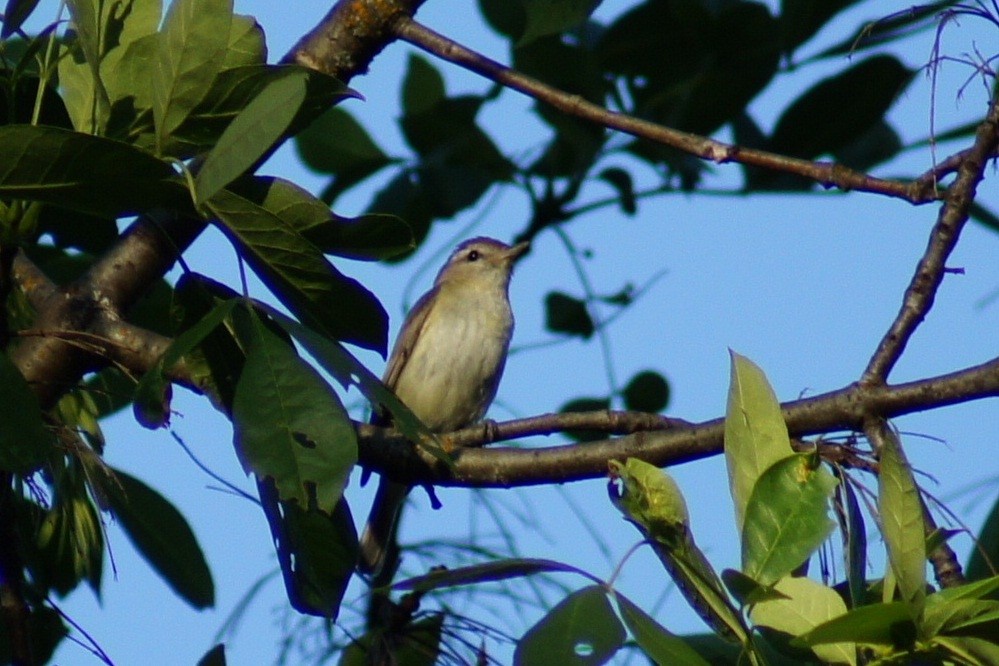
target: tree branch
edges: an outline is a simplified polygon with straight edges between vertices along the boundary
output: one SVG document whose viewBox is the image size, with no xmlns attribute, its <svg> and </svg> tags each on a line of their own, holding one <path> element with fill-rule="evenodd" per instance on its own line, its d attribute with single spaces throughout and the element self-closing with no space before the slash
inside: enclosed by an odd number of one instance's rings
<svg viewBox="0 0 999 666">
<path fill-rule="evenodd" d="M 722 451 L 724 424 L 721 418 L 697 424 L 657 417 L 643 423 L 602 411 L 587 414 L 552 414 L 502 423 L 486 423 L 446 435 L 449 445 L 457 448 L 452 471 L 428 461 L 398 433 L 367 425 L 358 425 L 360 464 L 379 470 L 394 479 L 414 485 L 434 484 L 447 486 L 500 487 L 539 485 L 604 477 L 608 461 L 633 456 L 662 467 L 716 455 Z M 783 416 L 793 437 L 861 430 L 866 420 L 873 416 L 888 418 L 988 397 L 999 397 L 999 358 L 949 374 L 893 386 L 854 384 L 822 395 L 783 404 Z M 476 449 L 475 445 L 577 429 L 596 429 L 603 426 L 614 432 L 635 428 L 630 434 L 618 438 L 580 444 L 533 448 L 504 448 Z M 646 431 L 645 426 L 660 428 Z"/>
<path fill-rule="evenodd" d="M 968 218 L 970 208 L 975 199 L 977 185 L 982 180 L 986 162 L 994 154 L 999 143 L 999 96 L 993 101 L 986 119 L 979 125 L 973 147 L 964 153 L 954 184 L 948 189 L 936 223 L 931 233 L 927 248 L 904 295 L 900 311 L 879 344 L 861 378 L 862 384 L 883 383 L 903 352 L 910 338 L 931 308 L 946 270 L 946 261 L 956 244 L 962 229 Z"/>
<path fill-rule="evenodd" d="M 440 58 L 479 74 L 491 80 L 548 104 L 565 113 L 641 138 L 647 139 L 717 163 L 734 162 L 797 175 L 813 180 L 826 188 L 835 187 L 844 191 L 855 190 L 882 194 L 919 204 L 940 199 L 935 180 L 923 179 L 906 182 L 877 178 L 832 162 L 810 161 L 725 143 L 702 136 L 673 129 L 628 115 L 608 110 L 577 95 L 568 93 L 505 66 L 463 46 L 405 16 L 401 16 L 391 25 L 399 38 Z"/>
</svg>

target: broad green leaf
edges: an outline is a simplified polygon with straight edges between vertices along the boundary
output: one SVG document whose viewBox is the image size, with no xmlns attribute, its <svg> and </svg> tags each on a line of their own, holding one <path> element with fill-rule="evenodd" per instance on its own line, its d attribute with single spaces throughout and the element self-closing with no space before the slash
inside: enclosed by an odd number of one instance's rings
<svg viewBox="0 0 999 666">
<path fill-rule="evenodd" d="M 817 456 L 805 452 L 787 457 L 770 466 L 757 480 L 746 507 L 742 535 L 742 564 L 746 574 L 764 585 L 770 585 L 781 579 L 805 561 L 829 535 L 836 524 L 828 517 L 829 500 L 837 484 L 835 478 L 822 466 Z"/>
<path fill-rule="evenodd" d="M 600 586 L 592 585 L 572 593 L 553 608 L 518 641 L 514 656 L 514 665 L 525 666 L 560 664 L 577 664 L 594 665 L 606 663 L 623 644 L 626 636 L 623 626 L 607 600 L 606 591 Z"/>
<path fill-rule="evenodd" d="M 591 579 L 591 575 L 573 566 L 552 560 L 525 558 L 511 558 L 454 569 L 443 569 L 393 584 L 394 589 L 424 593 L 439 589 L 525 577 L 543 573 L 575 573 Z"/>
<path fill-rule="evenodd" d="M 326 618 L 331 621 L 337 618 L 343 595 L 357 563 L 357 536 L 350 510 L 345 499 L 341 497 L 330 511 L 315 507 L 307 508 L 296 501 L 280 501 L 273 483 L 269 480 L 258 482 L 261 504 L 268 521 L 290 603 L 299 612 Z"/>
<path fill-rule="evenodd" d="M 999 635 L 999 601 L 962 598 L 938 602 L 934 604 L 927 603 L 925 614 L 919 629 L 921 639 L 928 640 L 937 635 L 956 634 Z"/>
<path fill-rule="evenodd" d="M 319 250 L 294 229 L 290 223 L 260 205 L 226 190 L 221 190 L 205 205 L 216 218 L 222 230 L 238 248 L 242 257 L 283 303 L 305 324 L 331 337 L 384 353 L 387 346 L 387 314 L 372 294 L 359 283 L 343 275 L 329 263 Z"/>
<path fill-rule="evenodd" d="M 780 405 L 762 370 L 749 359 L 731 351 L 731 375 L 725 424 L 724 448 L 731 492 L 735 509 L 737 530 L 742 534 L 746 509 L 757 480 L 773 464 L 793 454 Z"/>
<path fill-rule="evenodd" d="M 776 583 L 775 589 L 786 598 L 769 599 L 755 604 L 750 611 L 750 617 L 754 624 L 767 627 L 795 636 L 805 634 L 820 625 L 848 612 L 842 598 L 832 589 L 805 577 L 785 577 Z M 812 647 L 816 655 L 825 663 L 841 663 L 856 664 L 856 646 L 848 642 L 818 644 Z"/>
<path fill-rule="evenodd" d="M 546 328 L 550 331 L 556 333 L 563 333 L 588 339 L 595 331 L 595 325 L 589 313 L 585 302 L 581 300 L 560 292 L 550 292 L 545 296 Z"/>
<path fill-rule="evenodd" d="M 324 191 L 322 197 L 325 202 L 332 203 L 342 192 L 388 165 L 393 161 L 374 141 L 365 129 L 347 111 L 334 107 L 323 114 L 295 137 L 295 145 L 301 159 L 310 169 L 334 175 L 334 179 Z"/>
<path fill-rule="evenodd" d="M 433 110 L 436 105 L 444 101 L 446 94 L 444 79 L 437 69 L 430 64 L 428 60 L 419 55 L 411 54 L 408 60 L 407 70 L 403 81 L 402 100 L 403 109 L 406 114 L 418 114 Z"/>
<path fill-rule="evenodd" d="M 165 374 L 184 356 L 192 351 L 224 321 L 232 312 L 238 301 L 230 300 L 218 305 L 196 324 L 179 334 L 153 366 L 140 380 L 135 390 L 134 411 L 136 419 L 143 426 L 153 429 L 165 426 L 169 419 L 169 381 Z"/>
<path fill-rule="evenodd" d="M 141 481 L 119 470 L 114 470 L 120 486 L 108 496 L 112 509 L 126 534 L 139 552 L 173 590 L 194 608 L 201 609 L 214 606 L 215 600 L 214 584 L 208 564 L 192 530 L 180 512 L 165 498 Z"/>
<path fill-rule="evenodd" d="M 19 474 L 27 474 L 37 469 L 53 450 L 53 440 L 45 425 L 37 398 L 20 372 L 5 353 L 0 353 L 0 443 L 0 469 Z"/>
<path fill-rule="evenodd" d="M 661 666 L 707 666 L 708 662 L 680 638 L 672 634 L 627 598 L 618 593 L 614 593 L 621 619 L 644 653 L 652 660 Z"/>
<path fill-rule="evenodd" d="M 157 64 L 153 72 L 154 112 L 157 148 L 163 148 L 172 133 L 194 109 L 210 88 L 224 61 L 227 49 L 233 10 L 233 0 L 174 0 L 167 12 L 160 37 Z"/>
<path fill-rule="evenodd" d="M 885 427 L 884 445 L 879 452 L 880 462 L 880 473 L 878 479 L 878 509 L 889 561 L 903 599 L 909 604 L 914 620 L 922 615 L 926 592 L 926 552 L 924 534 L 923 511 L 918 488 L 897 436 L 893 431 Z"/>
<path fill-rule="evenodd" d="M 934 645 L 941 647 L 956 659 L 956 663 L 993 666 L 999 663 L 999 645 L 993 640 L 968 636 L 938 636 L 933 640 Z"/>
<path fill-rule="evenodd" d="M 840 151 L 858 139 L 880 121 L 898 96 L 912 79 L 914 72 L 893 56 L 879 55 L 862 61 L 842 72 L 819 82 L 803 94 L 784 111 L 773 131 L 769 149 L 778 153 L 810 159 L 822 155 Z M 878 86 L 871 86 L 870 81 L 879 81 Z"/>
<path fill-rule="evenodd" d="M 48 202 L 88 213 L 115 216 L 132 215 L 158 207 L 184 209 L 189 198 L 185 187 L 175 180 L 171 166 L 146 152 L 120 142 L 51 127 L 36 127 L 25 125 L 0 126 L 0 196 Z"/>
<path fill-rule="evenodd" d="M 287 223 L 322 252 L 356 260 L 375 260 L 389 258 L 415 248 L 416 244 L 409 226 L 404 220 L 390 215 L 367 215 L 354 219 L 340 217 L 332 213 L 327 205 L 299 186 L 278 177 L 243 177 L 230 186 L 230 190 L 269 211 Z"/>
<path fill-rule="evenodd" d="M 254 17 L 239 14 L 233 16 L 230 27 L 229 40 L 222 68 L 226 70 L 244 66 L 265 64 L 267 59 L 267 50 L 263 30 Z"/>
<path fill-rule="evenodd" d="M 810 646 L 854 642 L 858 644 L 894 647 L 901 649 L 911 649 L 916 637 L 916 630 L 907 604 L 900 602 L 894 602 L 885 604 L 874 604 L 854 609 L 823 623 L 792 642 Z"/>
<path fill-rule="evenodd" d="M 195 179 L 195 202 L 202 204 L 250 168 L 280 139 L 291 123 L 305 99 L 307 74 L 301 70 L 290 70 L 286 76 L 273 81 L 252 100 L 225 130 L 199 170 Z"/>
<path fill-rule="evenodd" d="M 276 311 L 268 308 L 269 315 L 307 350 L 311 356 L 345 388 L 354 384 L 373 405 L 382 405 L 392 416 L 393 423 L 406 438 L 413 442 L 419 442 L 423 445 L 436 442 L 436 438 L 408 407 L 354 356 L 337 341 L 328 338 Z"/>
<path fill-rule="evenodd" d="M 690 528 L 688 510 L 680 488 L 669 474 L 655 466 L 636 458 L 629 458 L 623 463 L 613 460 L 608 463 L 611 478 L 619 479 L 623 486 L 617 503 L 619 508 L 632 520 L 640 525 L 655 539 L 666 542 L 674 542 L 687 536 Z"/>
<path fill-rule="evenodd" d="M 526 12 L 523 2 L 507 0 L 478 0 L 478 7 L 483 17 L 494 31 L 514 41 L 522 34 L 525 28 L 527 19 Z"/>
<path fill-rule="evenodd" d="M 636 374 L 629 382 L 623 391 L 625 407 L 630 410 L 649 412 L 661 412 L 667 407 L 670 393 L 669 385 L 662 375 L 653 371 L 643 371 Z"/>
<path fill-rule="evenodd" d="M 526 26 L 522 35 L 519 40 L 518 45 L 526 44 L 544 36 L 561 33 L 578 26 L 584 22 L 596 8 L 602 0 L 533 0 L 523 3 L 526 10 Z"/>
<path fill-rule="evenodd" d="M 160 0 L 124 0 L 116 3 L 105 2 L 103 7 L 105 28 L 104 45 L 106 52 L 101 63 L 101 75 L 111 102 L 139 96 L 134 86 L 139 83 L 138 79 L 127 78 L 121 81 L 115 74 L 122 71 L 122 61 L 126 58 L 134 56 L 138 51 L 132 49 L 133 44 L 141 41 L 147 45 L 153 43 L 162 17 L 162 6 Z M 151 93 L 148 83 L 151 79 L 148 68 L 144 71 L 145 77 L 140 88 L 145 100 Z"/>
<path fill-rule="evenodd" d="M 997 499 L 977 535 L 977 541 L 971 552 L 965 571 L 966 577 L 970 580 L 978 580 L 993 576 L 999 572 L 999 499 Z"/>
<path fill-rule="evenodd" d="M 247 350 L 247 358 L 236 387 L 233 404 L 234 442 L 237 453 L 247 473 L 252 471 L 261 481 L 272 477 L 281 500 L 297 502 L 304 509 L 316 506 L 324 512 L 331 512 L 340 498 L 350 472 L 357 460 L 357 443 L 354 428 L 337 395 L 315 370 L 299 357 L 292 346 L 273 333 L 251 311 L 246 332 L 239 335 Z"/>
<path fill-rule="evenodd" d="M 721 574 L 721 578 L 728 590 L 741 606 L 749 606 L 766 600 L 787 598 L 786 596 L 771 586 L 765 586 L 740 571 L 732 569 L 724 569 Z"/>
<path fill-rule="evenodd" d="M 106 120 L 110 105 L 109 97 L 101 76 L 101 63 L 105 55 L 104 40 L 106 36 L 105 9 L 101 0 L 68 0 L 67 5 L 71 18 L 71 26 L 76 38 L 68 46 L 59 64 L 59 78 L 65 93 L 67 108 L 78 130 L 87 133 L 98 133 Z"/>
</svg>

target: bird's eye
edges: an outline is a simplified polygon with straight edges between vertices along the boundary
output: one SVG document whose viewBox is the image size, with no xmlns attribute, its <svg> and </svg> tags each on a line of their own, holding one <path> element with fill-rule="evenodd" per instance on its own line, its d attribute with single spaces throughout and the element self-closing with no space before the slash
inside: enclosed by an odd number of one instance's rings
<svg viewBox="0 0 999 666">
<path fill-rule="evenodd" d="M 468 261 L 471 262 L 477 261 L 481 256 L 478 250 L 473 249 L 468 253 L 467 258 Z"/>
</svg>

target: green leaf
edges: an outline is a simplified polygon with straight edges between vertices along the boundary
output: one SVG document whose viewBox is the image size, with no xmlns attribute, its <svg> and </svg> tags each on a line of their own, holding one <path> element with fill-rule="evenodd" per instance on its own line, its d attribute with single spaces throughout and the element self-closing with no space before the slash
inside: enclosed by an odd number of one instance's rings
<svg viewBox="0 0 999 666">
<path fill-rule="evenodd" d="M 333 182 L 324 190 L 323 200 L 332 203 L 344 191 L 391 163 L 392 159 L 375 143 L 365 129 L 347 112 L 338 108 L 331 108 L 295 137 L 295 144 L 300 158 L 313 170 L 334 175 Z"/>
<path fill-rule="evenodd" d="M 106 26 L 103 3 L 98 0 L 70 0 L 67 4 L 72 21 L 71 28 L 75 38 L 62 52 L 58 68 L 60 83 L 65 92 L 66 106 L 78 130 L 87 133 L 98 133 L 106 120 L 110 104 L 109 97 L 101 76 L 101 63 L 105 54 Z"/>
<path fill-rule="evenodd" d="M 836 489 L 836 514 L 843 539 L 843 550 L 849 595 L 850 606 L 854 608 L 865 604 L 867 553 L 867 539 L 866 528 L 856 495 L 846 474 L 836 469 L 835 474 L 841 479 Z"/>
<path fill-rule="evenodd" d="M 237 453 L 247 473 L 252 472 L 261 480 L 273 478 L 281 500 L 296 501 L 303 509 L 317 506 L 322 511 L 331 512 L 339 500 L 350 472 L 357 460 L 357 443 L 354 428 L 338 397 L 318 373 L 300 358 L 291 346 L 272 332 L 251 311 L 245 332 L 240 332 L 240 340 L 248 350 L 245 365 L 237 383 L 233 404 L 234 442 Z"/>
<path fill-rule="evenodd" d="M 169 383 L 165 374 L 184 356 L 191 352 L 223 322 L 232 312 L 239 301 L 231 300 L 219 304 L 209 312 L 198 322 L 178 335 L 153 366 L 140 380 L 135 390 L 134 413 L 137 421 L 146 428 L 154 429 L 165 426 L 169 420 L 169 408 L 170 402 Z"/>
<path fill-rule="evenodd" d="M 779 153 L 808 159 L 842 150 L 858 140 L 881 120 L 898 96 L 912 79 L 914 73 L 893 56 L 879 55 L 862 61 L 842 72 L 819 82 L 793 102 L 782 114 L 772 134 L 769 149 Z M 877 81 L 878 85 L 872 86 L 871 81 Z"/>
<path fill-rule="evenodd" d="M 999 564 L 999 499 L 997 499 L 981 528 L 978 532 L 975 545 L 972 549 L 965 571 L 966 576 L 968 580 L 979 580 L 996 575 Z"/>
<path fill-rule="evenodd" d="M 883 604 L 874 604 L 855 609 L 821 624 L 792 642 L 809 646 L 853 642 L 864 645 L 876 645 L 908 649 L 912 647 L 916 637 L 916 630 L 907 604 L 898 602 Z"/>
<path fill-rule="evenodd" d="M 689 529 L 689 513 L 680 488 L 668 473 L 651 464 L 636 458 L 629 458 L 623 463 L 611 460 L 608 465 L 611 477 L 619 479 L 623 486 L 617 505 L 629 518 L 643 527 L 653 538 L 666 542 L 672 542 L 685 537 Z"/>
<path fill-rule="evenodd" d="M 786 577 L 777 582 L 774 588 L 785 597 L 761 601 L 750 609 L 750 616 L 755 625 L 766 627 L 795 636 L 805 634 L 820 625 L 846 613 L 847 609 L 841 597 L 832 589 L 807 578 L 799 577 Z M 850 642 L 822 643 L 811 647 L 823 663 L 841 663 L 856 664 L 856 646 Z"/>
<path fill-rule="evenodd" d="M 529 43 L 541 37 L 564 32 L 579 25 L 585 21 L 601 2 L 601 0 L 532 0 L 523 4 L 526 11 L 526 26 L 523 33 L 518 42 L 518 46 Z"/>
<path fill-rule="evenodd" d="M 483 17 L 494 31 L 515 41 L 524 31 L 527 18 L 523 1 L 503 0 L 478 0 L 479 9 Z"/>
<path fill-rule="evenodd" d="M 285 133 L 305 99 L 307 74 L 301 70 L 290 70 L 288 74 L 269 83 L 243 110 L 225 130 L 199 170 L 195 180 L 195 202 L 202 204 L 260 160 Z"/>
<path fill-rule="evenodd" d="M 546 327 L 549 331 L 579 336 L 587 340 L 595 331 L 595 325 L 589 313 L 585 302 L 561 292 L 550 292 L 545 296 Z"/>
<path fill-rule="evenodd" d="M 357 536 L 350 510 L 344 498 L 340 498 L 331 511 L 304 507 L 295 501 L 280 501 L 273 483 L 269 480 L 258 482 L 261 504 L 267 517 L 290 603 L 299 612 L 322 617 L 332 621 L 337 618 L 343 595 L 352 576 L 357 562 Z"/>
<path fill-rule="evenodd" d="M 758 478 L 773 464 L 793 454 L 780 405 L 762 370 L 747 358 L 731 351 L 731 376 L 725 424 L 724 446 L 730 486 L 736 513 L 737 529 L 742 533 L 746 508 Z"/>
<path fill-rule="evenodd" d="M 957 634 L 999 635 L 999 602 L 991 600 L 965 599 L 956 599 L 938 602 L 934 604 L 927 603 L 924 619 L 920 627 L 920 637 L 926 640 L 938 635 Z"/>
<path fill-rule="evenodd" d="M 425 575 L 412 578 L 393 584 L 393 589 L 424 593 L 436 590 L 530 576 L 543 573 L 565 572 L 578 574 L 593 579 L 586 572 L 567 564 L 551 560 L 528 558 L 508 558 L 486 563 L 453 569 L 445 569 L 437 570 Z"/>
<path fill-rule="evenodd" d="M 262 65 L 266 63 L 267 53 L 264 32 L 253 16 L 233 15 L 225 58 L 223 64 L 223 70 L 252 65 Z"/>
<path fill-rule="evenodd" d="M 291 224 L 267 209 L 224 189 L 217 194 L 205 205 L 216 217 L 222 230 L 238 248 L 241 255 L 262 280 L 289 309 L 305 324 L 325 334 L 384 354 L 387 346 L 387 314 L 372 294 L 359 283 L 343 275 L 329 263 L 318 249 L 295 231 Z"/>
<path fill-rule="evenodd" d="M 789 54 L 813 36 L 821 29 L 837 14 L 857 2 L 857 0 L 781 0 L 780 23 L 783 49 L 785 53 Z"/>
<path fill-rule="evenodd" d="M 433 110 L 435 106 L 444 101 L 446 96 L 444 80 L 440 73 L 422 56 L 415 54 L 411 54 L 408 60 L 407 70 L 403 81 L 402 100 L 403 111 L 408 115 L 424 113 Z"/>
<path fill-rule="evenodd" d="M 153 72 L 153 108 L 156 130 L 156 146 L 162 148 L 171 135 L 195 108 L 205 95 L 222 66 L 227 50 L 233 11 L 233 0 L 174 0 L 166 14 L 160 36 L 157 65 Z"/>
<path fill-rule="evenodd" d="M 402 632 L 393 633 L 390 647 L 386 646 L 385 631 L 380 628 L 374 629 L 352 642 L 341 654 L 337 666 L 369 666 L 372 661 L 373 650 L 380 649 L 379 656 L 386 656 L 388 663 L 404 666 L 433 666 L 439 662 L 442 635 L 444 627 L 445 613 L 434 612 L 429 615 L 408 623 Z"/>
<path fill-rule="evenodd" d="M 642 371 L 633 377 L 623 391 L 624 402 L 627 409 L 646 412 L 660 412 L 666 409 L 669 401 L 670 392 L 669 385 L 664 377 L 655 371 Z"/>
<path fill-rule="evenodd" d="M 939 636 L 933 640 L 934 645 L 942 648 L 955 657 L 955 663 L 979 664 L 992 666 L 999 663 L 999 647 L 994 640 L 973 637 Z"/>
<path fill-rule="evenodd" d="M 287 223 L 323 253 L 359 260 L 378 260 L 392 257 L 415 248 L 416 244 L 408 224 L 400 218 L 389 215 L 367 215 L 354 219 L 341 217 L 332 213 L 327 205 L 294 183 L 275 177 L 245 177 L 232 184 L 230 190 L 269 211 Z"/>
<path fill-rule="evenodd" d="M 31 656 L 39 663 L 49 663 L 56 648 L 69 631 L 58 612 L 44 605 L 40 605 L 27 616 L 27 632 L 29 637 Z M 6 623 L 0 623 L 0 663 L 8 664 L 14 662 Z"/>
<path fill-rule="evenodd" d="M 25 125 L 0 126 L 0 197 L 42 201 L 96 215 L 118 216 L 133 215 L 155 208 L 190 209 L 189 196 L 184 186 L 174 179 L 174 172 L 170 165 L 148 153 L 124 143 L 52 127 L 36 127 Z"/>
<path fill-rule="evenodd" d="M 621 168 L 610 168 L 602 170 L 598 177 L 608 183 L 617 191 L 620 207 L 625 214 L 632 216 L 636 213 L 637 207 L 633 181 L 630 173 Z"/>
<path fill-rule="evenodd" d="M 926 552 L 924 534 L 923 511 L 918 489 L 896 433 L 885 427 L 884 445 L 879 452 L 880 462 L 880 473 L 878 477 L 878 510 L 880 515 L 883 535 L 888 552 L 888 557 L 903 599 L 908 603 L 914 620 L 922 615 L 926 592 Z"/>
<path fill-rule="evenodd" d="M 772 585 L 804 562 L 828 536 L 836 524 L 828 517 L 829 500 L 837 484 L 836 479 L 821 465 L 817 455 L 802 453 L 787 457 L 770 466 L 755 482 L 745 513 L 742 534 L 742 559 L 744 573 L 764 585 Z"/>
<path fill-rule="evenodd" d="M 708 662 L 690 646 L 680 638 L 672 634 L 631 601 L 619 593 L 615 593 L 614 597 L 617 603 L 619 614 L 625 625 L 642 650 L 649 658 L 662 666 L 670 665 L 683 666 L 707 666 Z"/>
<path fill-rule="evenodd" d="M 593 585 L 579 590 L 566 597 L 525 633 L 518 643 L 514 655 L 514 665 L 527 666 L 557 664 L 581 664 L 594 665 L 606 663 L 623 644 L 626 636 L 625 631 L 607 599 L 606 592 L 601 586 Z"/>
<path fill-rule="evenodd" d="M 108 494 L 109 503 L 123 529 L 137 550 L 175 592 L 194 608 L 201 609 L 215 606 L 214 585 L 208 564 L 192 530 L 180 512 L 161 495 L 141 481 L 119 470 L 113 470 L 120 486 Z"/>
<path fill-rule="evenodd" d="M 937 0 L 936 2 L 913 5 L 886 16 L 879 15 L 878 20 L 865 22 L 847 38 L 824 50 L 809 60 L 838 56 L 851 56 L 858 52 L 905 38 L 925 30 L 936 29 L 939 25 L 939 13 L 957 4 L 959 0 Z"/>
<path fill-rule="evenodd" d="M 37 530 L 37 544 L 40 568 L 33 569 L 41 584 L 64 596 L 73 590 L 81 580 L 86 580 L 99 599 L 102 574 L 104 548 L 103 527 L 96 508 L 87 493 L 85 485 L 67 471 L 60 481 L 52 508 L 46 512 Z"/>
<path fill-rule="evenodd" d="M 37 398 L 20 372 L 5 353 L 0 353 L 0 443 L 0 469 L 18 474 L 27 474 L 37 469 L 53 450 L 53 440 L 45 426 Z"/>
</svg>

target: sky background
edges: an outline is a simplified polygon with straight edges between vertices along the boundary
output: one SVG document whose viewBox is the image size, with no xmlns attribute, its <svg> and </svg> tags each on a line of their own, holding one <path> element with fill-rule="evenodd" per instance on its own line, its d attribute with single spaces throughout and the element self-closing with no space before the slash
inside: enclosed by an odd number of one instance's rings
<svg viewBox="0 0 999 666">
<path fill-rule="evenodd" d="M 666 270 L 665 276 L 608 329 L 615 375 L 621 386 L 638 371 L 651 368 L 669 377 L 673 396 L 666 414 L 696 422 L 724 414 L 730 348 L 751 358 L 766 371 L 781 401 L 840 388 L 856 379 L 895 314 L 937 214 L 937 205 L 915 206 L 873 195 L 828 193 L 804 196 L 673 195 L 644 200 L 633 219 L 608 208 L 575 221 L 567 228 L 576 244 L 592 253 L 585 266 L 598 292 L 610 294 Z M 193 663 L 214 644 L 219 629 L 251 585 L 277 568 L 264 516 L 255 504 L 225 492 L 194 465 L 168 431 L 143 431 L 128 411 L 104 423 L 108 463 L 144 480 L 174 503 L 189 520 L 211 564 L 216 586 L 216 609 L 194 612 L 137 556 L 121 530 L 109 519 L 107 531 L 115 568 L 106 570 L 100 601 L 84 586 L 60 605 L 118 663 Z M 419 492 L 402 538 L 460 538 L 472 529 L 480 544 L 496 546 L 500 537 L 483 508 L 489 502 L 515 535 L 520 555 L 559 559 L 607 579 L 639 537 L 607 500 L 603 479 L 526 492 L 439 490 L 444 509 L 434 512 Z M 583 295 L 567 255 L 553 232 L 540 235 L 514 277 L 510 293 L 517 319 L 513 351 L 491 417 L 498 420 L 551 412 L 573 397 L 606 395 L 610 387 L 597 339 L 529 349 L 553 337 L 544 330 L 543 295 L 552 290 Z M 999 304 L 982 305 L 999 286 L 996 234 L 971 223 L 947 265 L 965 269 L 965 275 L 947 275 L 934 307 L 890 378 L 895 383 L 948 372 L 993 358 Z M 933 475 L 926 485 L 977 531 L 991 503 L 957 491 L 981 484 L 993 502 L 997 486 L 996 403 L 992 399 L 897 419 L 912 465 Z M 484 198 L 482 204 L 453 221 L 438 224 L 413 260 L 394 266 L 337 261 L 339 269 L 365 283 L 387 307 L 393 340 L 406 308 L 430 285 L 438 267 L 455 243 L 476 234 L 508 241 L 528 223 L 526 200 L 511 192 Z M 717 570 L 738 565 L 738 549 L 724 463 L 720 457 L 670 469 L 688 498 L 694 536 Z M 345 103 L 389 154 L 409 155 L 396 125 L 401 77 L 412 48 L 395 43 L 374 61 L 371 74 L 350 82 L 366 98 Z M 211 470 L 251 493 L 255 492 L 233 453 L 231 425 L 199 397 L 178 389 L 172 429 Z M 280 577 L 272 577 L 248 609 L 226 648 L 230 664 L 271 663 L 282 636 L 299 621 L 288 609 Z M 616 586 L 675 632 L 705 631 L 646 548 L 625 562 Z M 265 29 L 272 63 L 325 14 L 329 1 L 236 0 L 236 11 L 256 16 Z M 504 63 L 509 60 L 507 43 L 484 26 L 468 0 L 430 0 L 417 16 L 425 24 Z M 485 107 L 479 121 L 510 156 L 536 147 L 545 135 L 526 97 L 506 91 L 499 102 Z M 988 98 L 965 66 L 946 65 L 938 84 L 933 123 L 942 130 L 982 116 Z M 891 114 L 891 122 L 907 142 L 930 134 L 931 82 L 921 73 Z M 844 65 L 833 60 L 771 86 L 750 108 L 758 122 L 769 121 L 809 84 Z M 209 232 L 184 256 L 193 270 L 238 285 L 234 252 L 219 234 Z M 517 637 L 540 616 L 533 599 L 517 610 L 488 595 L 475 616 Z M 996 42 L 983 23 L 965 19 L 945 30 L 943 52 L 958 56 Z M 318 193 L 325 181 L 303 170 L 290 146 L 283 147 L 259 172 L 285 177 Z M 844 13 L 803 52 L 811 52 L 840 39 L 871 17 L 864 5 Z M 931 165 L 928 151 L 913 151 L 876 170 L 877 175 L 921 173 Z M 490 84 L 444 63 L 436 63 L 447 79 L 449 93 L 483 92 Z M 930 58 L 933 34 L 927 31 L 908 40 L 896 52 L 913 68 Z M 342 198 L 335 210 L 344 216 L 361 213 L 384 176 Z M 742 184 L 738 165 L 713 166 L 711 188 L 733 192 Z M 86 650 L 66 640 L 54 658 L 62 666 L 99 663 Z M 358 489 L 355 478 L 347 493 L 357 519 L 363 518 L 375 484 Z M 56 2 L 43 0 L 30 25 L 41 26 L 56 15 Z M 626 2 L 604 2 L 596 16 L 605 20 L 617 15 Z M 880 540 L 871 536 L 872 575 L 881 575 Z M 994 180 L 985 181 L 980 201 L 997 208 Z M 373 353 L 358 354 L 378 374 L 385 362 Z M 971 540 L 963 534 L 951 541 L 965 560 Z M 360 419 L 365 411 L 356 392 L 345 396 Z M 352 585 L 345 604 L 359 605 L 364 591 Z M 886 13 L 910 7 L 908 2 L 876 3 Z M 572 590 L 586 581 L 568 576 L 558 579 Z M 550 588 L 540 594 L 551 605 L 561 597 Z M 298 635 L 310 637 L 319 625 L 311 621 Z M 940 158 L 963 146 L 943 145 Z M 257 282 L 252 295 L 268 298 Z M 347 607 L 341 619 L 357 623 Z M 649 171 L 638 182 L 654 183 Z M 609 187 L 592 197 L 613 195 Z"/>
</svg>

